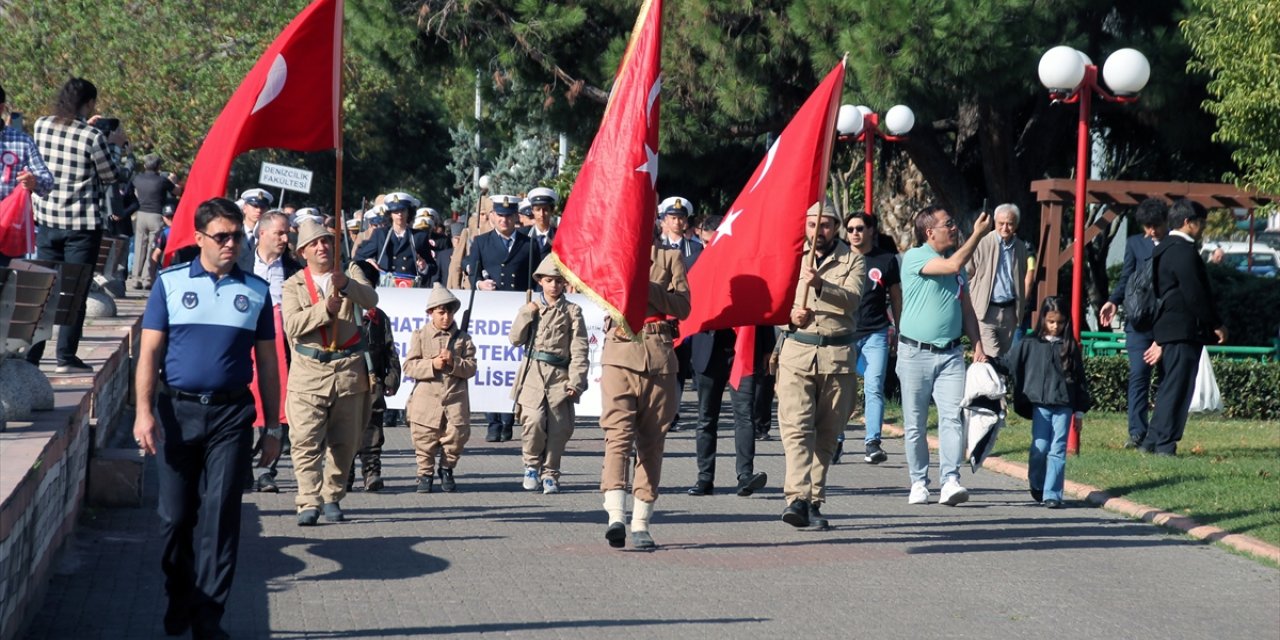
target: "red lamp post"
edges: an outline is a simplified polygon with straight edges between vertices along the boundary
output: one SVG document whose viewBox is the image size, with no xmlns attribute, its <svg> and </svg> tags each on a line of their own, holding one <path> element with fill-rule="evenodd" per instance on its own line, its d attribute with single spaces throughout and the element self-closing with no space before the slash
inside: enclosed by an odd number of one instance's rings
<svg viewBox="0 0 1280 640">
<path fill-rule="evenodd" d="M 842 105 L 838 112 L 837 131 L 842 141 L 851 141 L 863 143 L 865 151 L 864 156 L 865 175 L 864 180 L 864 211 L 874 215 L 873 195 L 874 143 L 877 138 L 891 142 L 902 141 L 914 126 L 915 116 L 911 109 L 903 105 L 894 106 L 885 115 L 884 119 L 888 134 L 880 130 L 880 116 L 864 106 Z"/>
<path fill-rule="evenodd" d="M 1079 104 L 1077 142 L 1074 236 L 1072 266 L 1072 302 L 1071 309 L 1075 338 L 1079 341 L 1083 325 L 1083 277 L 1085 217 L 1090 145 L 1089 126 L 1092 98 L 1096 95 L 1109 102 L 1132 103 L 1149 79 L 1150 66 L 1144 55 L 1133 49 L 1121 49 L 1113 53 L 1106 61 L 1102 75 L 1111 92 L 1104 89 L 1098 81 L 1099 70 L 1086 55 L 1068 46 L 1059 46 L 1051 49 L 1042 56 L 1038 69 L 1041 82 L 1049 89 L 1052 100 L 1068 104 Z"/>
</svg>

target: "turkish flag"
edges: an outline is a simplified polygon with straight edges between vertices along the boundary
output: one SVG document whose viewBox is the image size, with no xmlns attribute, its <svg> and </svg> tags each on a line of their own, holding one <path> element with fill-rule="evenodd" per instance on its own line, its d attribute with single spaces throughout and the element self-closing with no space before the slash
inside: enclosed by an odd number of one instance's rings
<svg viewBox="0 0 1280 640">
<path fill-rule="evenodd" d="M 609 98 L 601 124 L 570 193 L 552 247 L 564 277 L 604 308 L 618 324 L 639 332 L 647 310 L 650 261 L 656 205 L 655 185 L 658 171 L 658 145 L 662 0 L 646 0 L 641 8 Z"/>
<path fill-rule="evenodd" d="M 206 136 L 193 164 L 177 209 L 165 252 L 165 263 L 169 262 L 175 250 L 194 243 L 194 213 L 198 205 L 212 198 L 225 196 L 226 184 L 232 161 L 242 152 L 260 148 L 279 148 L 297 151 L 315 151 L 338 148 L 340 144 L 339 104 L 344 0 L 315 0 L 293 20 L 267 49 L 229 100 Z"/>
<path fill-rule="evenodd" d="M 724 218 L 717 232 L 688 273 L 692 309 L 688 318 L 680 322 L 680 334 L 686 336 L 705 330 L 787 324 L 798 282 L 807 210 L 824 196 L 836 118 L 843 87 L 844 61 L 828 74 L 776 140 Z M 738 349 L 735 359 L 736 378 L 750 374 L 755 332 L 739 330 Z"/>
</svg>

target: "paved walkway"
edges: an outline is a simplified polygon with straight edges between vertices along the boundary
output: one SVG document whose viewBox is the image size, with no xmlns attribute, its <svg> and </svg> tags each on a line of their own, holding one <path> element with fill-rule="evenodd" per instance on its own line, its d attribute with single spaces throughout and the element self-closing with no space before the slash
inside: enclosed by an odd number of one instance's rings
<svg viewBox="0 0 1280 640">
<path fill-rule="evenodd" d="M 725 492 L 699 499 L 683 494 L 695 477 L 693 432 L 673 433 L 668 440 L 664 485 L 651 531 L 661 547 L 653 553 L 609 549 L 603 539 L 604 517 L 597 487 L 603 441 L 597 427 L 581 425 L 566 457 L 565 494 L 548 496 L 520 491 L 518 443 L 486 444 L 479 429 L 459 468 L 459 493 L 420 495 L 412 492 L 413 465 L 406 428 L 387 429 L 386 491 L 376 494 L 353 493 L 344 503 L 350 522 L 303 529 L 295 526 L 291 475 L 282 466 L 282 494 L 248 494 L 239 568 L 225 627 L 236 638 L 371 638 L 507 636 L 525 638 L 1034 638 L 1280 638 L 1280 570 L 1075 502 L 1059 512 L 1033 506 L 1018 481 L 988 472 L 963 476 L 974 500 L 960 507 L 907 506 L 901 441 L 888 440 L 889 462 L 873 468 L 856 456 L 834 469 L 828 507 L 832 531 L 797 531 L 779 521 L 783 464 L 780 441 L 760 443 L 756 469 L 768 472 L 771 486 L 749 499 L 732 495 L 732 436 L 721 434 L 719 480 Z M 89 510 L 70 552 L 64 554 L 29 638 L 162 638 L 163 597 L 152 472 L 146 509 Z"/>
</svg>

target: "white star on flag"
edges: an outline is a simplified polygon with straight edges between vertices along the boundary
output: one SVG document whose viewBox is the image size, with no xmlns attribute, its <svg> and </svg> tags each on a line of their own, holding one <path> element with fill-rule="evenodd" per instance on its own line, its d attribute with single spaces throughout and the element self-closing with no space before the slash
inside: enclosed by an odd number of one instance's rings
<svg viewBox="0 0 1280 640">
<path fill-rule="evenodd" d="M 737 218 L 744 212 L 742 209 L 728 213 L 717 230 L 716 235 L 712 241 L 712 247 L 723 237 L 732 235 L 732 225 Z"/>
<path fill-rule="evenodd" d="M 651 188 L 656 188 L 656 181 L 658 170 L 658 155 L 651 150 L 646 143 L 644 146 L 646 157 L 646 162 L 640 166 L 636 168 L 636 172 L 645 172 L 649 174 L 651 184 Z"/>
</svg>

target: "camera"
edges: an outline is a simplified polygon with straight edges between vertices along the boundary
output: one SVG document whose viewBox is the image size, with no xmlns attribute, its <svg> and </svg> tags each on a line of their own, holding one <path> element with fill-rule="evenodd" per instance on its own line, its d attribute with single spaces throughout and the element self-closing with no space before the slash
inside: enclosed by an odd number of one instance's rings
<svg viewBox="0 0 1280 640">
<path fill-rule="evenodd" d="M 117 118 L 103 118 L 99 118 L 93 126 L 104 134 L 109 135 L 120 127 L 120 120 Z"/>
</svg>

